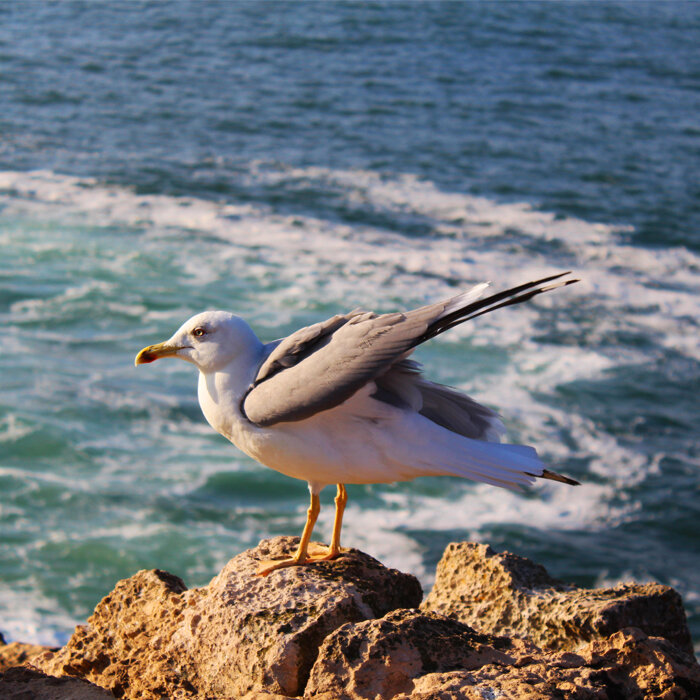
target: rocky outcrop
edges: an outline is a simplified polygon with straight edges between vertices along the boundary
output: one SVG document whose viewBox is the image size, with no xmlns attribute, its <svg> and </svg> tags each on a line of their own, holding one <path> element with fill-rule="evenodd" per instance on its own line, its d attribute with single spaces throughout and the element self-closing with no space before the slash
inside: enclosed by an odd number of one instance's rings
<svg viewBox="0 0 700 700">
<path fill-rule="evenodd" d="M 113 700 L 114 696 L 109 692 L 86 681 L 77 678 L 65 677 L 58 678 L 47 675 L 35 669 L 19 667 L 14 667 L 0 674 L 0 697 L 4 700 Z"/>
<path fill-rule="evenodd" d="M 17 642 L 6 644 L 0 635 L 0 672 L 10 668 L 22 665 L 30 662 L 36 657 L 47 651 L 52 651 L 50 647 Z"/>
<path fill-rule="evenodd" d="M 457 621 L 435 614 L 402 610 L 390 613 L 382 619 L 346 624 L 327 637 L 312 670 L 304 697 L 316 700 L 450 700 L 494 698 L 513 698 L 533 700 L 604 700 L 660 698 L 676 699 L 700 697 L 700 668 L 695 661 L 664 639 L 651 639 L 635 627 L 618 632 L 608 639 L 584 645 L 578 652 L 547 652 L 524 640 L 484 635 Z"/>
<path fill-rule="evenodd" d="M 296 548 L 297 538 L 275 538 L 235 557 L 208 586 L 188 591 L 181 579 L 162 571 L 143 571 L 121 582 L 98 605 L 86 625 L 79 626 L 64 648 L 23 657 L 40 669 L 13 669 L 0 676 L 0 698 L 94 697 L 77 693 L 100 692 L 96 697 L 187 700 L 287 700 L 299 696 L 312 700 L 447 700 L 497 698 L 600 700 L 700 698 L 700 667 L 688 652 L 689 638 L 681 603 L 673 590 L 660 586 L 631 586 L 590 592 L 552 580 L 541 566 L 511 554 L 498 555 L 486 546 L 464 543 L 448 547 L 433 591 L 420 610 L 421 589 L 415 577 L 388 569 L 367 555 L 351 549 L 336 561 L 278 570 L 263 578 L 255 575 L 260 560 L 287 556 Z M 47 683 L 76 681 L 71 676 L 96 684 L 80 686 L 73 695 L 63 695 L 57 684 L 47 696 Z M 18 683 L 33 683 L 34 695 L 17 695 Z"/>
<path fill-rule="evenodd" d="M 347 622 L 379 617 L 396 608 L 417 606 L 423 594 L 416 578 L 387 568 L 368 555 L 351 549 L 335 562 L 321 562 L 311 566 L 282 569 L 265 578 L 254 575 L 261 560 L 288 557 L 296 547 L 298 539 L 288 537 L 262 541 L 259 546 L 235 557 L 207 587 L 188 590 L 180 579 L 163 571 L 143 571 L 121 582 L 98 605 L 86 626 L 80 627 L 62 650 L 42 656 L 33 663 L 49 674 L 81 676 L 113 692 L 116 697 L 162 698 L 235 698 L 264 691 L 286 695 L 301 694 L 324 637 Z"/>
<path fill-rule="evenodd" d="M 435 585 L 421 607 L 425 610 L 440 613 L 470 625 L 480 632 L 525 638 L 544 648 L 561 650 L 575 649 L 583 643 L 608 637 L 617 631 L 632 626 L 639 628 L 649 636 L 665 638 L 692 656 L 693 649 L 681 598 L 672 588 L 657 584 L 621 584 L 612 588 L 584 589 L 565 584 L 549 576 L 545 568 L 523 557 L 508 553 L 497 553 L 487 545 L 462 542 L 448 545 L 438 566 Z"/>
</svg>

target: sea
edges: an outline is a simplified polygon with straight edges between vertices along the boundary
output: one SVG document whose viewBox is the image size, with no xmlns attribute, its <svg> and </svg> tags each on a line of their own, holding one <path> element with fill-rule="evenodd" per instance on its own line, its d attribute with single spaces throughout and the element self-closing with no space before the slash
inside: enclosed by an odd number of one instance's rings
<svg viewBox="0 0 700 700">
<path fill-rule="evenodd" d="M 420 347 L 415 354 L 430 378 L 459 388 L 503 415 L 508 441 L 534 445 L 550 468 L 582 481 L 579 487 L 543 482 L 521 494 L 449 477 L 385 485 L 351 486 L 342 541 L 418 577 L 427 591 L 446 544 L 469 539 L 532 558 L 556 577 L 585 587 L 654 581 L 675 587 L 683 597 L 692 633 L 700 643 L 699 334 L 700 268 L 700 2 L 39 2 L 0 2 L 0 631 L 5 639 L 61 645 L 119 580 L 145 568 L 168 569 L 192 587 L 206 584 L 232 556 L 270 536 L 301 533 L 308 501 L 307 485 L 260 466 L 211 430 L 198 408 L 194 367 L 171 359 L 135 369 L 133 359 L 141 347 L 165 339 L 195 312 L 220 308 L 241 314 L 266 342 L 356 306 L 382 312 L 413 308 L 490 280 L 494 291 L 569 269 L 581 282 L 472 321 Z M 327 488 L 315 537 L 328 541 L 332 524 L 334 488 Z"/>
</svg>

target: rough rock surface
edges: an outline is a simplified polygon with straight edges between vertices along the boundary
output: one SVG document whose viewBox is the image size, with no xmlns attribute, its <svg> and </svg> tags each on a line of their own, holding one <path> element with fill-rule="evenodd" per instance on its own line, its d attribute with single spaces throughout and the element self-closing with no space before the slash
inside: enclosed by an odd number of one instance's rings
<svg viewBox="0 0 700 700">
<path fill-rule="evenodd" d="M 17 667 L 0 674 L 0 697 L 4 700 L 113 700 L 114 696 L 107 691 L 81 679 L 64 677 L 58 678 L 46 675 L 35 669 L 23 667 Z"/>
<path fill-rule="evenodd" d="M 336 561 L 274 571 L 266 579 L 255 576 L 259 560 L 287 556 L 296 548 L 297 538 L 275 538 L 234 558 L 208 586 L 188 591 L 181 579 L 162 571 L 143 571 L 121 582 L 97 606 L 87 625 L 79 626 L 65 648 L 49 651 L 30 645 L 0 645 L 0 657 L 11 663 L 30 663 L 52 676 L 76 676 L 97 686 L 70 678 L 50 678 L 31 667 L 15 667 L 0 675 L 0 698 L 13 700 L 112 697 L 145 700 L 287 700 L 302 696 L 308 700 L 482 700 L 486 698 L 522 698 L 526 700 L 678 700 L 700 698 L 700 666 L 689 651 L 689 638 L 680 599 L 672 589 L 651 585 L 587 591 L 553 580 L 541 566 L 510 554 L 497 555 L 485 545 L 450 545 L 440 565 L 437 582 L 424 610 L 416 609 L 422 592 L 416 578 L 386 568 L 369 556 L 351 549 Z M 468 616 L 472 626 L 457 617 Z"/>
<path fill-rule="evenodd" d="M 462 542 L 448 545 L 438 566 L 435 585 L 422 605 L 423 610 L 437 612 L 468 624 L 480 632 L 525 638 L 546 649 L 573 650 L 583 643 L 597 639 L 603 639 L 622 629 L 632 626 L 640 628 L 649 636 L 665 638 L 682 650 L 692 655 L 693 649 L 681 598 L 672 588 L 657 584 L 620 584 L 613 588 L 583 589 L 568 585 L 550 577 L 545 568 L 523 557 L 508 553 L 498 554 L 487 545 Z"/>
<path fill-rule="evenodd" d="M 15 666 L 19 666 L 31 662 L 34 658 L 47 651 L 51 651 L 52 647 L 16 642 L 5 644 L 0 635 L 0 672 Z"/>
<path fill-rule="evenodd" d="M 590 642 L 577 652 L 545 652 L 526 640 L 501 638 L 480 634 L 460 622 L 437 615 L 408 610 L 391 612 L 382 619 L 344 625 L 326 638 L 312 671 L 304 697 L 318 700 L 451 700 L 495 698 L 608 700 L 689 699 L 700 697 L 700 668 L 695 661 L 664 639 L 651 639 L 635 628 L 617 632 L 607 640 Z"/>
<path fill-rule="evenodd" d="M 143 571 L 118 583 L 115 589 L 98 604 L 87 625 L 78 627 L 66 646 L 57 652 L 48 652 L 34 660 L 34 664 L 48 674 L 80 676 L 110 690 L 116 697 L 141 698 L 218 698 L 262 697 L 262 692 L 292 695 L 301 694 L 324 637 L 345 623 L 379 617 L 396 608 L 418 606 L 423 593 L 416 578 L 387 568 L 371 557 L 352 549 L 334 562 L 321 562 L 311 566 L 280 569 L 263 578 L 254 575 L 260 560 L 289 556 L 296 548 L 298 538 L 282 537 L 263 541 L 256 547 L 237 556 L 205 587 L 188 591 L 181 579 L 162 571 Z"/>
<path fill-rule="evenodd" d="M 346 624 L 327 637 L 312 670 L 306 690 L 306 696 L 334 698 L 392 698 L 400 693 L 411 692 L 414 678 L 427 673 L 479 668 L 488 664 L 508 665 L 514 659 L 506 653 L 511 645 L 508 639 L 479 634 L 464 624 L 445 617 L 421 613 L 415 610 L 397 610 L 378 620 Z"/>
</svg>

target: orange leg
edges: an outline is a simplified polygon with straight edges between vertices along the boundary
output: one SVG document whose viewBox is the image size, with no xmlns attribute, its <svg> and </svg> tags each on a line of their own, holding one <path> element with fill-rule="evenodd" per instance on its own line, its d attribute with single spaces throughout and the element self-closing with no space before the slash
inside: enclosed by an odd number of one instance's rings
<svg viewBox="0 0 700 700">
<path fill-rule="evenodd" d="M 334 523 L 330 547 L 311 545 L 314 549 L 314 561 L 332 560 L 338 557 L 341 552 L 340 542 L 343 516 L 348 497 L 346 489 L 343 484 L 337 484 L 337 494 L 335 498 L 335 514 Z"/>
<path fill-rule="evenodd" d="M 331 542 L 328 554 L 329 559 L 336 558 L 340 553 L 340 541 L 343 516 L 348 497 L 344 484 L 337 484 L 337 494 L 335 498 L 335 504 L 336 508 Z"/>
<path fill-rule="evenodd" d="M 309 562 L 308 553 L 308 547 L 312 532 L 320 510 L 320 499 L 318 494 L 311 493 L 311 501 L 310 506 L 307 512 L 307 518 L 298 548 L 294 556 L 290 558 L 282 560 L 261 561 L 257 571 L 257 575 L 266 576 L 276 569 L 305 564 Z"/>
<path fill-rule="evenodd" d="M 311 503 L 307 513 L 307 519 L 298 548 L 294 556 L 288 559 L 264 561 L 260 563 L 257 571 L 258 575 L 265 576 L 277 569 L 308 564 L 318 561 L 325 561 L 337 558 L 341 552 L 340 541 L 343 515 L 347 499 L 347 492 L 343 484 L 337 484 L 336 506 L 333 530 L 330 547 L 326 547 L 318 545 L 312 545 L 313 553 L 309 553 L 310 538 L 320 510 L 320 500 L 317 494 L 311 494 Z"/>
</svg>

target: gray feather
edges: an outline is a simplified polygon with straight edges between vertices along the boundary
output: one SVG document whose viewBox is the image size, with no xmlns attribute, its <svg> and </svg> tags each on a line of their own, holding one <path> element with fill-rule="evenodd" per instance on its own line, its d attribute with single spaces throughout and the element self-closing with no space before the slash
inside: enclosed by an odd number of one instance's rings
<svg viewBox="0 0 700 700">
<path fill-rule="evenodd" d="M 337 317 L 328 322 L 303 329 L 281 342 L 262 365 L 253 387 L 242 402 L 242 408 L 250 421 L 261 426 L 269 426 L 279 422 L 303 420 L 321 411 L 335 407 L 347 399 L 368 382 L 384 373 L 408 351 L 412 349 L 416 338 L 425 333 L 431 323 L 443 312 L 446 302 L 441 302 L 406 313 L 392 313 L 379 316 L 369 313 L 358 313 L 349 318 Z"/>
<path fill-rule="evenodd" d="M 504 430 L 498 414 L 477 402 L 468 396 L 451 387 L 431 382 L 422 378 L 420 365 L 412 360 L 404 360 L 393 365 L 385 375 L 375 380 L 377 390 L 372 397 L 399 407 L 411 408 L 435 423 L 451 431 L 469 438 L 498 442 Z"/>
</svg>

